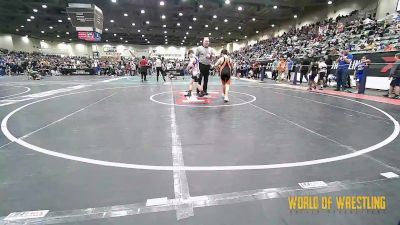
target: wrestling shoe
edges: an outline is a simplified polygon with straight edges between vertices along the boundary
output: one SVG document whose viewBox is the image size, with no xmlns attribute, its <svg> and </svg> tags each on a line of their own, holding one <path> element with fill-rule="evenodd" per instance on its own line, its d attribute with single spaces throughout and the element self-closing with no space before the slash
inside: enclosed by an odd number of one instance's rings
<svg viewBox="0 0 400 225">
<path fill-rule="evenodd" d="M 229 100 L 228 96 L 226 96 L 225 95 L 224 100 L 225 103 L 229 102 Z"/>
</svg>

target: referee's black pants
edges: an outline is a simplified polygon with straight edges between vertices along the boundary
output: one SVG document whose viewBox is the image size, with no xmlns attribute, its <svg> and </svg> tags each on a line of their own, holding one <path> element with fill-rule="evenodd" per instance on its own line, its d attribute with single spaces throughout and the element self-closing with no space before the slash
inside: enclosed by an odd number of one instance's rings
<svg viewBox="0 0 400 225">
<path fill-rule="evenodd" d="M 203 84 L 203 89 L 205 93 L 207 93 L 208 77 L 209 79 L 210 69 L 210 65 L 206 65 L 201 63 L 199 63 L 200 74 L 199 79 L 199 84 Z M 203 80 L 204 77 L 204 82 Z"/>
</svg>

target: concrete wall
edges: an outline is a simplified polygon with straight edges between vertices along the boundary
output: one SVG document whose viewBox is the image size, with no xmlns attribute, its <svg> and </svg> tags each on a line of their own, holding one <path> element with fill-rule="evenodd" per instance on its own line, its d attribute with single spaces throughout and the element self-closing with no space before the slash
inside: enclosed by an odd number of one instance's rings
<svg viewBox="0 0 400 225">
<path fill-rule="evenodd" d="M 398 1 L 399 0 L 378 0 L 379 4 L 378 2 L 377 14 L 377 18 L 380 19 L 386 16 L 387 13 L 391 14 L 395 12 L 396 12 Z"/>
<path fill-rule="evenodd" d="M 10 50 L 30 52 L 42 52 L 46 54 L 62 55 L 67 56 L 83 56 L 92 57 L 94 52 L 99 52 L 100 57 L 104 56 L 117 57 L 123 56 L 125 57 L 129 57 L 133 56 L 138 57 L 144 56 L 148 57 L 152 55 L 161 55 L 166 58 L 177 58 L 184 59 L 190 47 L 163 46 L 147 45 L 129 45 L 117 44 L 95 43 L 66 43 L 53 41 L 41 40 L 25 36 L 5 34 L 0 34 L 0 48 L 4 48 Z M 213 46 L 215 51 L 219 54 L 222 49 L 222 46 Z M 115 52 L 106 51 L 111 47 L 114 48 Z"/>
<path fill-rule="evenodd" d="M 39 52 L 40 50 L 40 40 L 25 36 L 12 35 L 13 45 L 13 50 L 17 51 L 34 52 Z"/>
<path fill-rule="evenodd" d="M 38 39 L 26 36 L 13 35 L 5 34 L 0 34 L 0 48 L 17 51 L 34 52 L 42 52 L 46 54 L 51 54 L 69 56 L 92 56 L 92 51 L 91 44 L 83 43 L 67 43 L 48 41 L 42 41 Z"/>
<path fill-rule="evenodd" d="M 64 43 L 56 42 L 44 41 L 40 41 L 41 51 L 42 53 L 55 55 L 76 56 L 84 56 L 88 57 L 93 55 L 92 53 L 92 49 L 90 44 L 82 43 Z"/>
<path fill-rule="evenodd" d="M 13 40 L 11 35 L 1 34 L 0 35 L 0 48 L 12 50 L 13 48 Z"/>
</svg>

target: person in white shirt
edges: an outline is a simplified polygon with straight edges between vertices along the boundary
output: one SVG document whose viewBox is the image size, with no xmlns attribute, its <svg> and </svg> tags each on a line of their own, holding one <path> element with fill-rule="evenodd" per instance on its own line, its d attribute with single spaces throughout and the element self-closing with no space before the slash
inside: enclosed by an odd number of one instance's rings
<svg viewBox="0 0 400 225">
<path fill-rule="evenodd" d="M 318 80 L 318 85 L 320 85 L 319 91 L 320 90 L 322 90 L 326 82 L 327 76 L 327 65 L 324 58 L 321 58 L 318 64 L 319 73 Z"/>
<path fill-rule="evenodd" d="M 189 50 L 188 54 L 189 56 L 189 63 L 186 69 L 192 76 L 192 79 L 189 85 L 189 89 L 186 95 L 184 96 L 190 98 L 193 88 L 194 85 L 195 87 L 195 88 L 199 90 L 198 96 L 203 98 L 205 93 L 204 93 L 202 85 L 199 82 L 200 69 L 199 68 L 199 59 L 194 55 L 194 51 L 193 50 Z"/>
<path fill-rule="evenodd" d="M 157 82 L 159 81 L 159 77 L 160 71 L 163 78 L 164 82 L 166 81 L 163 69 L 163 64 L 164 58 L 161 59 L 158 57 L 155 62 L 156 71 L 157 75 Z"/>
</svg>

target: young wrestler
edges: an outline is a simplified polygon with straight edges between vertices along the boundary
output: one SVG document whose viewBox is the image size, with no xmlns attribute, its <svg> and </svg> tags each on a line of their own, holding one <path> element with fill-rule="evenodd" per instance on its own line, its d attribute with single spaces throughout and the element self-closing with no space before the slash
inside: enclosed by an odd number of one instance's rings
<svg viewBox="0 0 400 225">
<path fill-rule="evenodd" d="M 193 87 L 193 86 L 200 91 L 198 95 L 199 97 L 203 97 L 205 94 L 204 92 L 201 84 L 199 84 L 199 77 L 200 73 L 199 64 L 199 59 L 194 55 L 194 51 L 193 50 L 189 50 L 188 54 L 189 56 L 189 63 L 187 66 L 186 70 L 191 74 L 192 80 L 191 80 L 189 85 L 189 89 L 185 97 L 189 97 L 190 98 L 192 93 Z"/>
<path fill-rule="evenodd" d="M 229 102 L 229 99 L 228 94 L 231 82 L 231 76 L 233 69 L 233 63 L 231 59 L 228 55 L 227 49 L 223 49 L 221 52 L 221 56 L 216 63 L 215 66 L 218 70 L 220 72 L 220 76 L 222 84 L 222 98 L 223 96 L 225 102 Z"/>
</svg>

